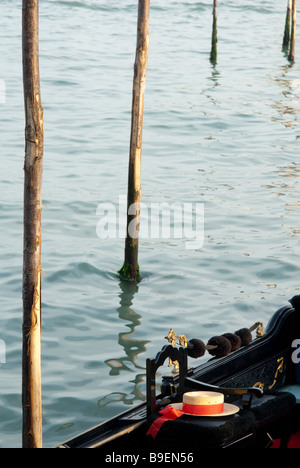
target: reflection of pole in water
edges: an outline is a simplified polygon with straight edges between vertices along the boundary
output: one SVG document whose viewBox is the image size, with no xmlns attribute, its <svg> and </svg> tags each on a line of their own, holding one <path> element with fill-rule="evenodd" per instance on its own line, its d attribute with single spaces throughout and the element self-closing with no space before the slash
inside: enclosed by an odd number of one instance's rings
<svg viewBox="0 0 300 468">
<path fill-rule="evenodd" d="M 136 400 L 145 402 L 145 396 L 140 387 L 140 384 L 144 384 L 145 380 L 145 367 L 139 367 L 136 363 L 138 355 L 146 351 L 146 345 L 149 341 L 135 339 L 131 336 L 135 333 L 135 328 L 141 324 L 141 316 L 134 312 L 131 308 L 135 294 L 139 291 L 136 282 L 121 281 L 119 285 L 121 290 L 120 299 L 120 306 L 117 310 L 119 314 L 119 318 L 128 322 L 126 325 L 130 330 L 129 332 L 123 332 L 119 334 L 118 342 L 125 350 L 126 356 L 116 359 L 112 358 L 104 362 L 110 367 L 110 376 L 116 376 L 120 374 L 121 370 L 125 371 L 134 372 L 131 368 L 126 365 L 126 362 L 132 362 L 136 369 L 142 369 L 142 374 L 136 374 L 134 379 L 129 381 L 135 385 L 133 389 L 129 394 L 122 392 L 114 392 L 101 398 L 98 402 L 98 406 L 102 408 L 110 404 L 118 402 L 122 402 L 126 405 L 133 404 Z"/>
<path fill-rule="evenodd" d="M 147 396 L 143 392 L 139 385 L 144 384 L 145 380 L 145 375 L 136 375 L 135 379 L 131 381 L 134 385 L 134 389 L 130 393 L 120 392 L 113 392 L 105 396 L 98 400 L 98 407 L 103 408 L 111 404 L 119 402 L 123 403 L 125 405 L 132 405 L 139 401 L 145 402 Z"/>
<path fill-rule="evenodd" d="M 121 281 L 120 284 L 121 291 L 120 298 L 120 306 L 117 310 L 119 314 L 120 319 L 127 321 L 126 327 L 130 328 L 130 331 L 119 333 L 118 343 L 125 349 L 126 356 L 118 359 L 110 359 L 104 362 L 111 368 L 110 375 L 119 375 L 121 370 L 132 371 L 125 363 L 128 362 L 133 363 L 135 368 L 140 369 L 146 369 L 143 367 L 139 366 L 136 362 L 138 355 L 146 352 L 146 344 L 150 342 L 146 340 L 138 340 L 133 337 L 136 327 L 140 325 L 141 316 L 134 312 L 131 307 L 132 306 L 135 293 L 138 292 L 138 287 L 136 283 L 125 281 Z"/>
<path fill-rule="evenodd" d="M 282 71 L 281 75 L 275 76 L 271 78 L 272 83 L 277 84 L 281 89 L 281 94 L 283 98 L 280 100 L 275 101 L 272 105 L 272 108 L 277 110 L 280 116 L 273 116 L 272 119 L 273 122 L 279 122 L 286 127 L 295 128 L 299 126 L 298 118 L 299 114 L 299 110 L 300 80 L 290 79 L 289 80 L 288 75 L 291 69 L 292 65 L 289 64 L 282 67 Z M 296 136 L 297 140 L 300 137 Z"/>
</svg>

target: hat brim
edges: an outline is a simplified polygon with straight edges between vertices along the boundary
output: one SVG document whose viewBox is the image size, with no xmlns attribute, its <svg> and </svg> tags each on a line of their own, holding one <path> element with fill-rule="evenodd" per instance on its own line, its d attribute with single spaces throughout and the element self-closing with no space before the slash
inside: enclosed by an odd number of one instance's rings
<svg viewBox="0 0 300 468">
<path fill-rule="evenodd" d="M 197 417 L 223 417 L 233 415 L 239 412 L 240 408 L 232 404 L 224 403 L 224 408 L 223 412 L 218 414 L 204 415 L 197 415 L 189 413 L 184 413 L 185 415 Z M 169 406 L 173 407 L 173 408 L 178 410 L 183 411 L 183 403 L 175 403 Z"/>
</svg>

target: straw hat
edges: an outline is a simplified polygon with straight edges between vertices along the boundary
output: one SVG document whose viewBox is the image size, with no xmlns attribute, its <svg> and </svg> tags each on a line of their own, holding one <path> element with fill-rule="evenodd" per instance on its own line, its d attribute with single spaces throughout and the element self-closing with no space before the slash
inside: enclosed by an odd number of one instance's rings
<svg viewBox="0 0 300 468">
<path fill-rule="evenodd" d="M 183 399 L 183 403 L 172 404 L 171 406 L 175 409 L 182 411 L 184 414 L 192 416 L 218 417 L 222 417 L 231 415 L 235 414 L 240 411 L 240 408 L 232 404 L 224 403 L 224 395 L 220 393 L 216 392 L 196 391 L 198 392 L 191 392 L 184 394 Z"/>
</svg>

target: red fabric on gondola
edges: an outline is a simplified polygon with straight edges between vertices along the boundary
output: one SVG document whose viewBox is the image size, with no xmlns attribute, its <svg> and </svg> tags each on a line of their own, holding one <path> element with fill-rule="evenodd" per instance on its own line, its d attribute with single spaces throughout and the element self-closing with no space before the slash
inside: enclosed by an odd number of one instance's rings
<svg viewBox="0 0 300 468">
<path fill-rule="evenodd" d="M 270 448 L 272 449 L 276 448 L 280 448 L 280 441 L 281 443 L 280 439 L 275 439 L 277 440 L 273 440 L 273 442 Z"/>
<path fill-rule="evenodd" d="M 154 421 L 150 427 L 147 433 L 147 436 L 150 435 L 155 439 L 157 435 L 163 424 L 167 421 L 171 421 L 176 419 L 184 415 L 184 412 L 176 409 L 170 406 L 169 405 L 158 413 L 162 416 Z"/>
<path fill-rule="evenodd" d="M 300 448 L 300 432 L 299 430 L 296 434 L 292 435 L 288 443 L 287 449 L 288 448 Z"/>
<path fill-rule="evenodd" d="M 300 448 L 300 431 L 293 435 L 292 435 L 287 445 L 287 448 Z M 274 440 L 272 445 L 271 448 L 280 448 L 280 439 L 275 439 L 277 440 Z"/>
</svg>

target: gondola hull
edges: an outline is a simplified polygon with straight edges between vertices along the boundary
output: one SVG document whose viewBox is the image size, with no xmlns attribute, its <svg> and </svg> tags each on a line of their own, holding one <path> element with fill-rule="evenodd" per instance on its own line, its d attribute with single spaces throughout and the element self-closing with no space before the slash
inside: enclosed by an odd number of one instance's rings
<svg viewBox="0 0 300 468">
<path fill-rule="evenodd" d="M 276 395 L 287 387 L 292 388 L 297 388 L 297 365 L 294 345 L 300 336 L 300 302 L 298 296 L 291 300 L 291 304 L 281 308 L 274 315 L 267 326 L 265 336 L 254 340 L 251 344 L 236 351 L 221 359 L 213 359 L 192 369 L 185 367 L 179 376 L 164 378 L 160 395 L 156 399 L 153 395 L 155 384 L 155 366 L 151 377 L 151 364 L 160 364 L 159 360 L 164 361 L 171 347 L 165 347 L 155 360 L 148 360 L 147 383 L 147 402 L 133 408 L 116 417 L 109 420 L 70 440 L 60 444 L 58 448 L 96 448 L 102 451 L 103 457 L 115 454 L 132 454 L 137 453 L 147 458 L 149 453 L 161 453 L 166 451 L 170 453 L 172 441 L 181 440 L 181 449 L 193 449 L 192 445 L 184 443 L 185 434 L 204 431 L 203 427 L 192 427 L 195 423 L 188 420 L 184 426 L 182 417 L 175 423 L 169 423 L 168 441 L 163 436 L 160 441 L 146 435 L 150 425 L 159 415 L 160 408 L 170 401 L 180 401 L 183 392 L 189 390 L 189 380 L 231 389 L 244 388 L 257 388 L 262 390 L 268 401 L 266 407 L 271 407 L 270 403 L 271 395 Z M 274 410 L 278 414 L 268 416 L 269 420 L 260 425 L 264 428 L 259 432 L 257 423 L 247 431 L 220 444 L 220 448 L 235 447 L 256 447 L 260 448 L 272 445 L 272 432 L 276 435 L 282 424 L 289 425 L 287 432 L 281 437 L 287 441 L 291 434 L 297 431 L 295 420 L 291 421 L 291 412 L 294 418 L 299 409 L 294 395 L 295 404 L 293 410 Z M 244 403 L 240 402 L 241 406 L 241 414 L 246 414 Z M 292 404 L 292 398 L 286 398 L 287 404 Z M 180 423 L 184 432 L 180 439 Z M 231 426 L 240 421 L 236 419 L 231 421 Z M 198 433 L 204 434 L 203 441 L 208 433 L 207 431 Z M 187 441 L 193 439 L 193 437 L 187 436 Z M 210 447 L 209 438 L 206 447 Z M 175 349 L 175 353 L 183 352 Z M 195 446 L 193 454 L 198 450 Z"/>
</svg>

